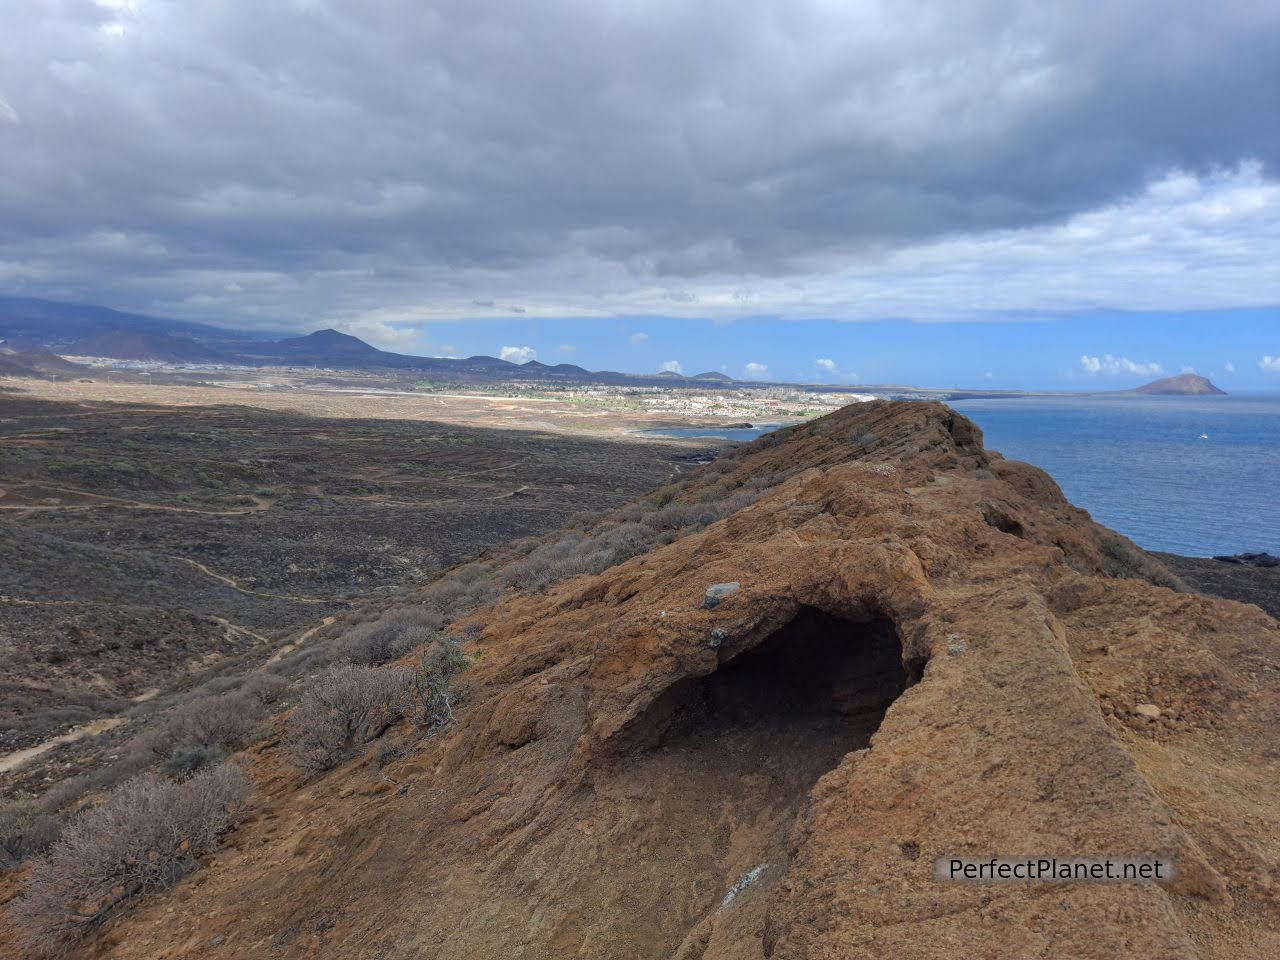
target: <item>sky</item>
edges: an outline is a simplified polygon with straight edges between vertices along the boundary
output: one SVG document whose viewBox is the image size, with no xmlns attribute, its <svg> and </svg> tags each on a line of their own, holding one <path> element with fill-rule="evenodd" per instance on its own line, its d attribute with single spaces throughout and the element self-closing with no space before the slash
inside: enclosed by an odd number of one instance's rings
<svg viewBox="0 0 1280 960">
<path fill-rule="evenodd" d="M 31 0 L 0 34 L 0 293 L 81 301 L 229 326 L 298 331 L 334 326 L 388 349 L 431 354 L 482 353 L 639 372 L 666 368 L 778 379 L 1077 389 L 1124 386 L 1191 367 L 1231 390 L 1280 389 L 1280 4 L 1249 0 L 1083 0 L 1063 5 L 1030 0 L 703 0 L 689 3 L 636 0 L 367 0 L 359 4 L 304 0 Z"/>
</svg>

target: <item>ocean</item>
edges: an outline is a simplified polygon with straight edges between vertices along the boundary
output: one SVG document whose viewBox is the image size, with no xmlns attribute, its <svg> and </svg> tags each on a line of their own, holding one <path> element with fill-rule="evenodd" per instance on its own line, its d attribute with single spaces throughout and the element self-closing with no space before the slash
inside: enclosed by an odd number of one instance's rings
<svg viewBox="0 0 1280 960">
<path fill-rule="evenodd" d="M 1280 555 L 1280 394 L 1239 395 L 1202 397 L 1052 397 L 958 401 L 951 404 L 982 427 L 987 447 L 1047 470 L 1074 504 L 1089 511 L 1097 521 L 1122 533 L 1146 549 L 1196 556 L 1261 551 Z M 779 425 L 763 424 L 750 429 L 678 428 L 645 432 L 680 437 L 713 436 L 749 442 Z"/>
<path fill-rule="evenodd" d="M 1128 536 L 1143 548 L 1195 556 L 1261 551 L 1280 554 L 1280 394 L 1197 397 L 1123 397 L 1035 398 L 957 401 L 951 405 L 982 427 L 987 448 L 1040 467 L 1053 476 L 1071 502 L 1089 511 L 1097 521 Z"/>
</svg>

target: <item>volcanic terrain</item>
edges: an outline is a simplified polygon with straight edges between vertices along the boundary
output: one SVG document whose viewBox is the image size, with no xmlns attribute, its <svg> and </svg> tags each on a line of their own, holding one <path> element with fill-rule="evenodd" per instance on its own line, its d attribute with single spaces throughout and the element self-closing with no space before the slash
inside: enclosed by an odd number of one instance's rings
<svg viewBox="0 0 1280 960">
<path fill-rule="evenodd" d="M 240 756 L 255 786 L 249 814 L 196 872 L 105 925 L 84 946 L 85 955 L 118 958 L 651 958 L 1186 958 L 1280 957 L 1280 753 L 1280 625 L 1256 606 L 1193 595 L 1159 562 L 1071 505 L 1045 473 L 986 450 L 974 424 L 938 403 L 872 402 L 767 436 L 689 474 L 673 497 L 691 508 L 749 489 L 760 495 L 725 518 L 593 575 L 570 577 L 537 592 L 508 589 L 495 605 L 472 612 L 453 724 L 425 738 L 401 724 L 384 735 L 398 759 L 359 758 L 325 774 L 305 776 L 287 764 L 277 735 Z M 1178 872 L 1161 884 L 952 883 L 933 878 L 936 859 L 998 856 L 1173 857 Z"/>
</svg>

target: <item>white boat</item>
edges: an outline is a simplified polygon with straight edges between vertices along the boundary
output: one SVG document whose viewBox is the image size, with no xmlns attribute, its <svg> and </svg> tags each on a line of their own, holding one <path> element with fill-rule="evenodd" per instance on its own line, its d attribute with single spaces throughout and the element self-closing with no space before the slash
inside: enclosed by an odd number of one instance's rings
<svg viewBox="0 0 1280 960">
<path fill-rule="evenodd" d="M 1199 439 L 1205 440 L 1209 439 L 1209 437 L 1206 433 L 1202 433 L 1201 435 L 1200 433 Z"/>
</svg>

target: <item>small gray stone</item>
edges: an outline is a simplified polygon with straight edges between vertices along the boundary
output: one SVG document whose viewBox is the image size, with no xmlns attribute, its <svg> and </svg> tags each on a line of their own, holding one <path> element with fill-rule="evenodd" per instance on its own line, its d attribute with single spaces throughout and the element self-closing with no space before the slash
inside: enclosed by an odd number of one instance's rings
<svg viewBox="0 0 1280 960">
<path fill-rule="evenodd" d="M 718 649 L 727 637 L 726 631 L 718 627 L 712 629 L 708 642 L 708 645 L 713 649 Z"/>
<path fill-rule="evenodd" d="M 725 598 L 740 590 L 740 583 L 735 581 L 712 585 L 706 589 L 701 607 L 707 610 L 714 608 Z"/>
</svg>

